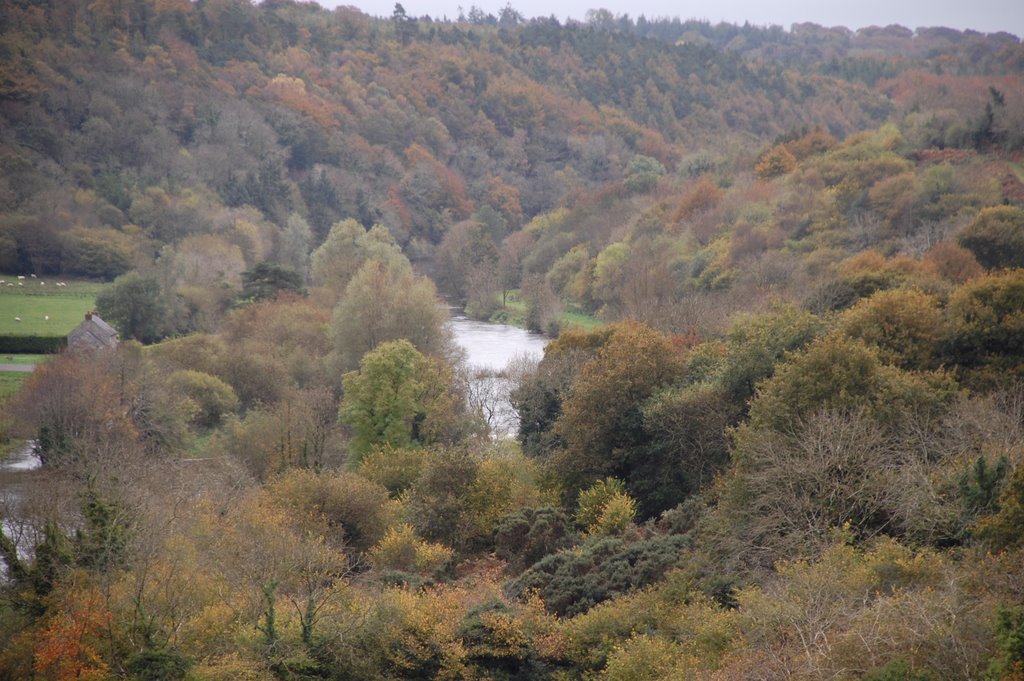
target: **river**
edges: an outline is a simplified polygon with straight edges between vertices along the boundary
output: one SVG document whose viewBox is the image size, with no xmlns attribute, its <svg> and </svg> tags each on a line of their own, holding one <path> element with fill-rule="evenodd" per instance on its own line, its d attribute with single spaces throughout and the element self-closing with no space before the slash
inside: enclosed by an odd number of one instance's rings
<svg viewBox="0 0 1024 681">
<path fill-rule="evenodd" d="M 504 371 L 510 361 L 525 356 L 538 360 L 543 356 L 544 349 L 549 340 L 546 336 L 508 325 L 477 321 L 469 319 L 463 314 L 453 312 L 449 321 L 449 326 L 453 332 L 456 342 L 467 352 L 467 363 L 472 366 L 484 368 L 497 372 Z"/>
<path fill-rule="evenodd" d="M 37 539 L 28 525 L 19 522 L 15 519 L 22 517 L 22 500 L 29 496 L 34 478 L 40 474 L 35 472 L 42 464 L 33 449 L 34 442 L 30 440 L 25 443 L 23 447 L 0 460 L 0 524 L 6 536 L 14 542 L 23 558 L 28 555 L 29 548 L 35 544 Z M 0 580 L 5 579 L 7 571 L 6 565 L 0 560 Z"/>
<path fill-rule="evenodd" d="M 16 472 L 33 470 L 40 467 L 41 462 L 34 450 L 34 441 L 31 440 L 26 442 L 22 448 L 14 452 L 0 461 L 0 475 L 11 472 Z"/>
<path fill-rule="evenodd" d="M 458 345 L 466 351 L 466 362 L 470 370 L 469 401 L 471 409 L 479 409 L 487 421 L 493 437 L 512 437 L 518 429 L 518 418 L 509 400 L 512 383 L 509 378 L 510 363 L 514 364 L 523 360 L 539 360 L 549 339 L 545 336 L 512 326 L 472 320 L 453 310 L 448 323 Z"/>
</svg>

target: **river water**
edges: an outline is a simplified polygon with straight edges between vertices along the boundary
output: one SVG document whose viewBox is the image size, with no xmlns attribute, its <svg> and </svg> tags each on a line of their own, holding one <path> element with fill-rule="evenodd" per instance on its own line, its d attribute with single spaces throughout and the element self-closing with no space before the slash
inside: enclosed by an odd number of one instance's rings
<svg viewBox="0 0 1024 681">
<path fill-rule="evenodd" d="M 500 438 L 514 436 L 518 428 L 518 418 L 510 402 L 510 394 L 513 384 L 509 377 L 509 369 L 524 361 L 540 361 L 549 338 L 513 326 L 475 321 L 453 311 L 448 323 L 457 344 L 465 350 L 467 364 L 470 370 L 469 399 L 469 408 L 479 410 L 487 421 L 493 436 Z"/>
<path fill-rule="evenodd" d="M 21 517 L 21 503 L 31 492 L 33 477 L 40 474 L 33 472 L 40 467 L 41 463 L 33 448 L 34 442 L 29 440 L 21 449 L 0 460 L 0 525 L 7 537 L 14 541 L 22 557 L 26 557 L 30 546 L 34 545 L 35 541 L 27 527 L 14 519 Z M 0 561 L 0 581 L 6 577 L 6 565 Z"/>
<path fill-rule="evenodd" d="M 472 320 L 459 313 L 452 313 L 449 322 L 449 326 L 453 332 L 456 342 L 467 352 L 467 361 L 469 365 L 488 369 L 492 371 L 504 371 L 510 361 L 525 356 L 539 360 L 549 339 L 545 336 L 507 325 Z"/>
<path fill-rule="evenodd" d="M 23 447 L 0 461 L 0 475 L 5 473 L 34 470 L 40 466 L 41 462 L 34 450 L 34 441 L 27 441 Z"/>
</svg>

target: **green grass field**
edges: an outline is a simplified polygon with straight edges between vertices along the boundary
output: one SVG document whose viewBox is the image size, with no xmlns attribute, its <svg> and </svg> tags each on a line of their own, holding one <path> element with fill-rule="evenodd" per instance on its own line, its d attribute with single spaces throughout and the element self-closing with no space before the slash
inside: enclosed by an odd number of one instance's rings
<svg viewBox="0 0 1024 681">
<path fill-rule="evenodd" d="M 26 372 L 0 372 L 0 405 L 9 397 L 13 395 L 18 391 L 22 384 L 31 374 Z"/>
<path fill-rule="evenodd" d="M 505 307 L 491 317 L 491 321 L 526 328 L 527 305 L 519 296 L 519 290 L 513 290 L 508 296 Z M 586 331 L 591 331 L 601 327 L 604 323 L 590 315 L 575 310 L 566 310 L 560 315 L 559 324 L 562 329 L 574 329 Z"/>
<path fill-rule="evenodd" d="M 24 286 L 18 286 L 17 276 L 0 275 L 0 279 L 15 286 L 0 285 L 0 335 L 65 335 L 83 319 L 85 313 L 94 307 L 96 296 L 102 288 L 103 284 L 69 281 L 67 287 L 57 287 L 55 279 L 24 279 Z M 40 286 L 40 280 L 46 283 Z"/>
<path fill-rule="evenodd" d="M 0 354 L 0 363 L 15 364 L 38 364 L 44 362 L 48 357 L 48 355 L 33 354 L 12 354 L 4 355 Z"/>
<path fill-rule="evenodd" d="M 562 329 L 577 329 L 588 332 L 592 331 L 604 326 L 604 323 L 592 316 L 582 313 L 566 311 L 560 316 L 560 325 Z"/>
</svg>

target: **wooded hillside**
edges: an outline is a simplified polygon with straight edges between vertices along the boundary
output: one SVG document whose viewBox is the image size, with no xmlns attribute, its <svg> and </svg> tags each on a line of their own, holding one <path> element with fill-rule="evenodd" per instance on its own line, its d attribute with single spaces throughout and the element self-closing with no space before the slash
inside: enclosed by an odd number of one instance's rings
<svg viewBox="0 0 1024 681">
<path fill-rule="evenodd" d="M 583 23 L 524 18 L 509 5 L 495 16 L 474 6 L 455 22 L 408 16 L 398 4 L 390 19 L 284 0 L 14 0 L 0 4 L 0 274 L 102 281 L 95 307 L 125 341 L 113 352 L 53 356 L 1 407 L 0 447 L 34 439 L 41 469 L 12 475 L 0 508 L 0 679 L 610 679 L 816 679 L 1020 681 L 1024 675 L 1024 52 L 1018 37 L 938 28 L 757 27 L 591 13 Z M 476 318 L 518 322 L 553 338 L 540 362 L 515 362 L 499 377 L 468 368 L 446 326 L 441 296 Z M 515 440 L 494 439 L 501 406 L 520 416 Z"/>
</svg>

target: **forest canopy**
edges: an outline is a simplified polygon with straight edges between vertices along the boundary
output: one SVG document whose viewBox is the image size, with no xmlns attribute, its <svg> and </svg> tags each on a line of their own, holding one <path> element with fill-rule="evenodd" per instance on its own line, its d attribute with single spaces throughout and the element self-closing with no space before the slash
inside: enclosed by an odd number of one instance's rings
<svg viewBox="0 0 1024 681">
<path fill-rule="evenodd" d="M 29 445 L 42 464 L 31 472 L 0 471 L 0 679 L 354 679 L 631 680 L 760 678 L 1020 681 L 1024 665 L 1024 164 L 1024 47 L 1016 36 L 932 27 L 763 27 L 590 12 L 582 23 L 471 8 L 453 21 L 396 12 L 383 18 L 291 0 L 14 0 L 0 6 L 0 305 L 65 295 L 61 283 L 92 287 L 95 311 L 121 333 L 115 350 L 48 356 L 0 404 L 0 454 Z M 446 322 L 448 304 L 476 319 L 518 324 L 551 336 L 543 357 L 487 372 L 468 365 Z M 9 317 L 0 323 L 3 343 L 29 342 Z"/>
</svg>

